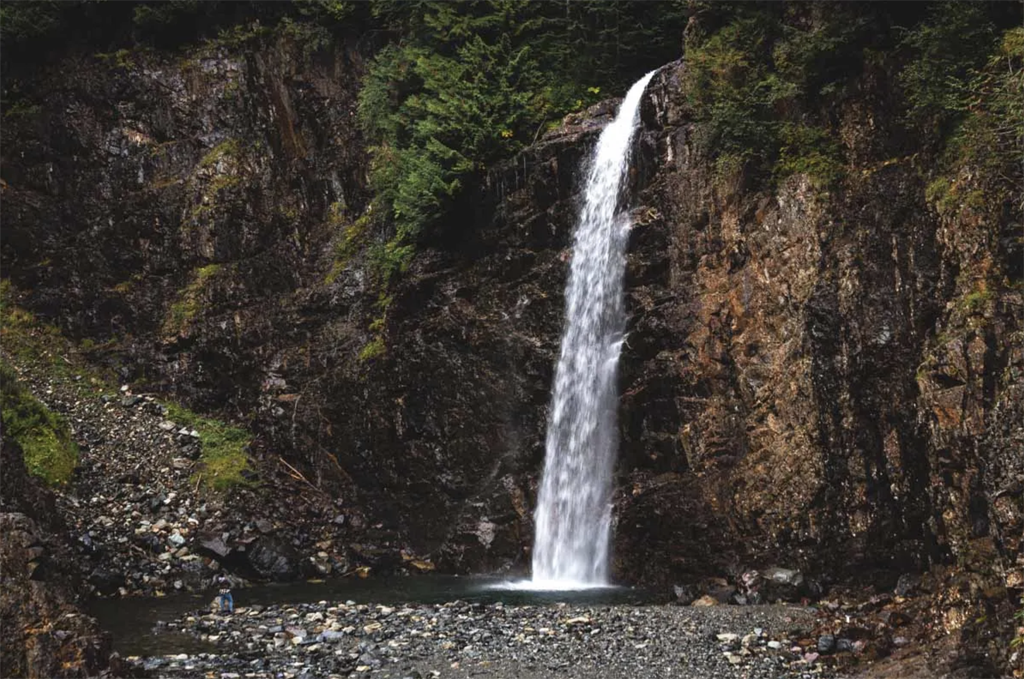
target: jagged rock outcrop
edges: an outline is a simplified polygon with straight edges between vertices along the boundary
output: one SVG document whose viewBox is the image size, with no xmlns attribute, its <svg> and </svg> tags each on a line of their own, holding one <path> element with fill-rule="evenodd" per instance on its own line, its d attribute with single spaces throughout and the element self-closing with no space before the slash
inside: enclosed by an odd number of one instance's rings
<svg viewBox="0 0 1024 679">
<path fill-rule="evenodd" d="M 345 250 L 346 242 L 374 236 L 358 233 L 358 217 L 367 205 L 364 178 L 367 159 L 351 115 L 361 64 L 358 52 L 338 51 L 310 56 L 284 37 L 266 42 L 244 58 L 226 48 L 207 48 L 176 58 L 144 53 L 118 64 L 84 57 L 74 62 L 75 84 L 63 77 L 70 66 L 35 76 L 59 94 L 36 118 L 6 128 L 3 253 L 24 303 L 45 318 L 59 320 L 67 334 L 97 341 L 92 357 L 115 367 L 124 379 L 248 423 L 258 436 L 254 449 L 284 454 L 319 485 L 346 498 L 357 492 L 373 517 L 365 524 L 367 555 L 397 535 L 413 555 L 444 550 L 449 567 L 463 570 L 524 565 L 524 546 L 530 541 L 531 478 L 539 465 L 548 391 L 561 321 L 561 297 L 574 211 L 575 174 L 599 120 L 581 118 L 577 127 L 540 144 L 512 166 L 494 172 L 485 186 L 440 228 L 393 293 L 393 302 L 381 324 L 387 353 L 370 361 L 359 358 L 378 312 L 378 290 L 371 284 L 365 252 Z"/>
<path fill-rule="evenodd" d="M 947 631 L 960 632 L 974 620 L 1010 615 L 1021 583 L 1022 497 L 1012 490 L 1024 474 L 1022 390 L 1020 214 L 1007 196 L 1005 205 L 941 215 L 925 201 L 925 180 L 911 155 L 900 156 L 902 141 L 885 109 L 891 79 L 872 78 L 857 106 L 844 112 L 840 128 L 852 160 L 847 180 L 833 193 L 816 190 L 807 177 L 792 176 L 773 194 L 748 190 L 741 176 L 719 178 L 698 149 L 679 85 L 680 69 L 666 69 L 651 86 L 645 116 L 651 178 L 640 194 L 629 297 L 634 314 L 623 373 L 624 471 L 617 550 L 621 570 L 657 581 L 676 571 L 734 570 L 738 564 L 791 563 L 835 581 L 851 577 L 883 587 L 901 573 L 940 568 L 953 595 L 938 612 Z M 989 658 L 1007 655 L 996 643 L 985 650 Z M 863 120 L 880 121 L 868 132 Z"/>
<path fill-rule="evenodd" d="M 3 482 L 0 500 L 0 571 L 3 575 L 3 586 L 0 590 L 0 676 L 36 679 L 94 676 L 111 667 L 111 636 L 100 630 L 95 619 L 85 614 L 79 607 L 75 574 L 68 561 L 75 558 L 69 545 L 51 493 L 26 472 L 20 447 L 8 437 L 0 435 L 0 452 L 2 456 Z"/>
</svg>

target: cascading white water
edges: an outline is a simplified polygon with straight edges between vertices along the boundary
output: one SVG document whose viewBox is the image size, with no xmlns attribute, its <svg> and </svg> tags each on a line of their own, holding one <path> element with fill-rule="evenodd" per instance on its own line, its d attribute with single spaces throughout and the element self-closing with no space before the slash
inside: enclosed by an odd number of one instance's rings
<svg viewBox="0 0 1024 679">
<path fill-rule="evenodd" d="M 614 120 L 602 131 L 589 165 L 584 204 L 575 232 L 572 260 L 566 292 L 566 321 L 553 391 L 543 474 L 535 517 L 536 529 L 532 568 L 532 585 L 537 588 L 572 588 L 606 585 L 611 514 L 611 480 L 617 447 L 617 366 L 624 334 L 623 282 L 627 233 L 630 226 L 627 214 L 617 212 L 622 185 L 629 166 L 629 153 L 639 115 L 639 103 L 653 71 L 631 86 Z"/>
</svg>

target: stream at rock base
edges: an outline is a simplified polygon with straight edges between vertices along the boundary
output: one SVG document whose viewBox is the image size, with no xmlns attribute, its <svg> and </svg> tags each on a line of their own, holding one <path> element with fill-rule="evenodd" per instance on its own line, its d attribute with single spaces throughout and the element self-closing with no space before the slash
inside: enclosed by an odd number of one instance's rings
<svg viewBox="0 0 1024 679">
<path fill-rule="evenodd" d="M 517 589 L 523 583 L 496 578 L 423 575 L 294 583 L 234 589 L 235 614 L 210 611 L 214 592 L 149 599 L 97 600 L 91 611 L 111 635 L 128 673 L 165 679 L 395 679 L 444 677 L 454 679 L 700 679 L 818 679 L 835 676 L 835 666 L 853 661 L 852 648 L 821 657 L 815 650 L 822 642 L 811 632 L 817 614 L 814 608 L 785 605 L 737 606 L 675 606 L 651 591 L 618 586 L 554 592 Z"/>
<path fill-rule="evenodd" d="M 518 581 L 497 577 L 475 576 L 420 575 L 370 578 L 342 578 L 329 580 L 266 584 L 232 590 L 235 607 L 290 605 L 323 601 L 353 601 L 359 604 L 436 604 L 458 600 L 477 603 L 503 603 L 513 605 L 539 605 L 565 603 L 591 605 L 651 605 L 665 602 L 666 597 L 638 588 L 619 586 L 560 591 L 544 591 L 517 587 Z M 89 613 L 97 617 L 102 628 L 113 635 L 115 649 L 124 656 L 152 656 L 185 653 L 212 652 L 216 647 L 187 633 L 160 625 L 197 611 L 208 611 L 216 592 L 212 589 L 206 593 L 175 594 L 164 597 L 138 597 L 94 600 L 88 608 Z"/>
</svg>

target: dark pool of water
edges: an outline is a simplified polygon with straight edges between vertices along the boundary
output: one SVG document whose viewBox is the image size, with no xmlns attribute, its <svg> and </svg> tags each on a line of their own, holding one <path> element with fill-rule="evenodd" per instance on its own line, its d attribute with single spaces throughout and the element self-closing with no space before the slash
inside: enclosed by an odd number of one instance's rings
<svg viewBox="0 0 1024 679">
<path fill-rule="evenodd" d="M 423 575 L 391 578 L 353 578 L 265 585 L 233 590 L 234 606 L 295 604 L 321 601 L 392 604 L 434 604 L 457 600 L 490 603 L 549 605 L 563 602 L 593 605 L 610 604 L 648 605 L 664 601 L 652 592 L 636 588 L 622 587 L 545 592 L 503 587 L 507 581 L 499 578 Z M 158 622 L 169 622 L 195 611 L 207 610 L 216 593 L 212 591 L 204 594 L 185 594 L 156 598 L 103 599 L 94 601 L 89 611 L 97 617 L 102 627 L 113 634 L 115 648 L 123 655 L 161 655 L 183 653 L 215 652 L 215 648 L 189 635 L 159 627 Z"/>
</svg>

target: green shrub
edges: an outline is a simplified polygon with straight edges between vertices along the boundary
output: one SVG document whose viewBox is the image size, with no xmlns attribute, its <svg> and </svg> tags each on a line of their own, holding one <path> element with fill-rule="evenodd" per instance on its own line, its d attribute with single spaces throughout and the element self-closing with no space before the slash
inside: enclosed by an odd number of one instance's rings
<svg viewBox="0 0 1024 679">
<path fill-rule="evenodd" d="M 906 92 L 907 115 L 914 124 L 922 127 L 945 128 L 968 107 L 971 75 L 984 65 L 996 38 L 996 32 L 982 5 L 975 3 L 941 2 L 935 4 L 929 17 L 906 32 L 901 45 L 915 56 L 902 71 L 900 78 Z"/>
<path fill-rule="evenodd" d="M 775 169 L 776 177 L 780 178 L 797 173 L 808 175 L 814 184 L 821 189 L 837 185 L 845 174 L 845 166 L 841 147 L 835 136 L 823 128 L 800 124 L 782 124 L 780 128 L 781 147 L 779 151 L 779 160 Z"/>
<path fill-rule="evenodd" d="M 777 144 L 777 132 L 772 104 L 776 98 L 785 94 L 777 77 L 769 77 L 770 46 L 778 28 L 773 18 L 766 14 L 739 12 L 732 20 L 705 38 L 687 45 L 684 92 L 695 117 L 704 124 L 703 147 L 704 152 L 731 157 L 730 165 L 753 163 L 761 166 L 773 158 Z"/>
<path fill-rule="evenodd" d="M 965 112 L 946 149 L 946 161 L 952 165 L 970 165 L 999 180 L 1000 173 L 1011 186 L 1018 184 L 1021 157 L 1024 153 L 1024 28 L 1016 27 L 1004 32 L 988 56 L 982 69 L 973 71 L 961 90 L 966 99 L 962 105 Z"/>
<path fill-rule="evenodd" d="M 737 172 L 749 173 L 756 185 L 774 183 L 793 173 L 805 173 L 821 188 L 837 184 L 844 175 L 844 159 L 835 131 L 816 110 L 822 101 L 840 97 L 846 80 L 856 69 L 858 45 L 869 28 L 869 20 L 850 16 L 844 8 L 837 8 L 834 16 L 819 12 L 809 5 L 798 7 L 797 12 L 811 12 L 810 19 L 789 17 L 778 7 L 736 5 L 714 7 L 721 14 L 718 27 L 706 32 L 694 31 L 688 37 L 683 89 L 693 116 L 700 125 L 700 150 L 715 159 L 716 174 L 721 178 L 734 176 Z"/>
<path fill-rule="evenodd" d="M 940 149 L 939 159 L 926 190 L 926 198 L 941 215 L 952 215 L 965 209 L 996 217 L 1013 200 L 1022 180 L 1020 160 L 1024 153 L 1024 28 L 1014 27 L 992 37 L 993 27 L 976 8 L 946 8 L 905 39 L 916 51 L 916 58 L 907 72 L 917 75 L 905 77 L 908 89 L 908 120 L 918 126 L 921 133 Z M 953 27 L 978 38 L 981 47 L 967 64 L 948 63 L 946 77 L 935 83 L 922 82 L 923 74 L 934 74 L 937 65 L 930 63 L 939 47 L 935 42 L 944 39 L 952 40 Z M 967 46 L 954 44 L 951 48 L 954 52 Z"/>
<path fill-rule="evenodd" d="M 995 294 L 989 286 L 983 284 L 982 286 L 972 291 L 963 297 L 960 303 L 963 310 L 970 314 L 979 314 L 984 312 L 987 308 L 990 302 L 995 298 Z"/>
<path fill-rule="evenodd" d="M 0 362 L 0 409 L 6 434 L 18 442 L 23 451 L 25 464 L 29 472 L 41 478 L 51 485 L 60 485 L 69 482 L 78 459 L 78 450 L 66 421 L 39 401 L 19 382 L 13 369 L 4 362 Z"/>
</svg>

